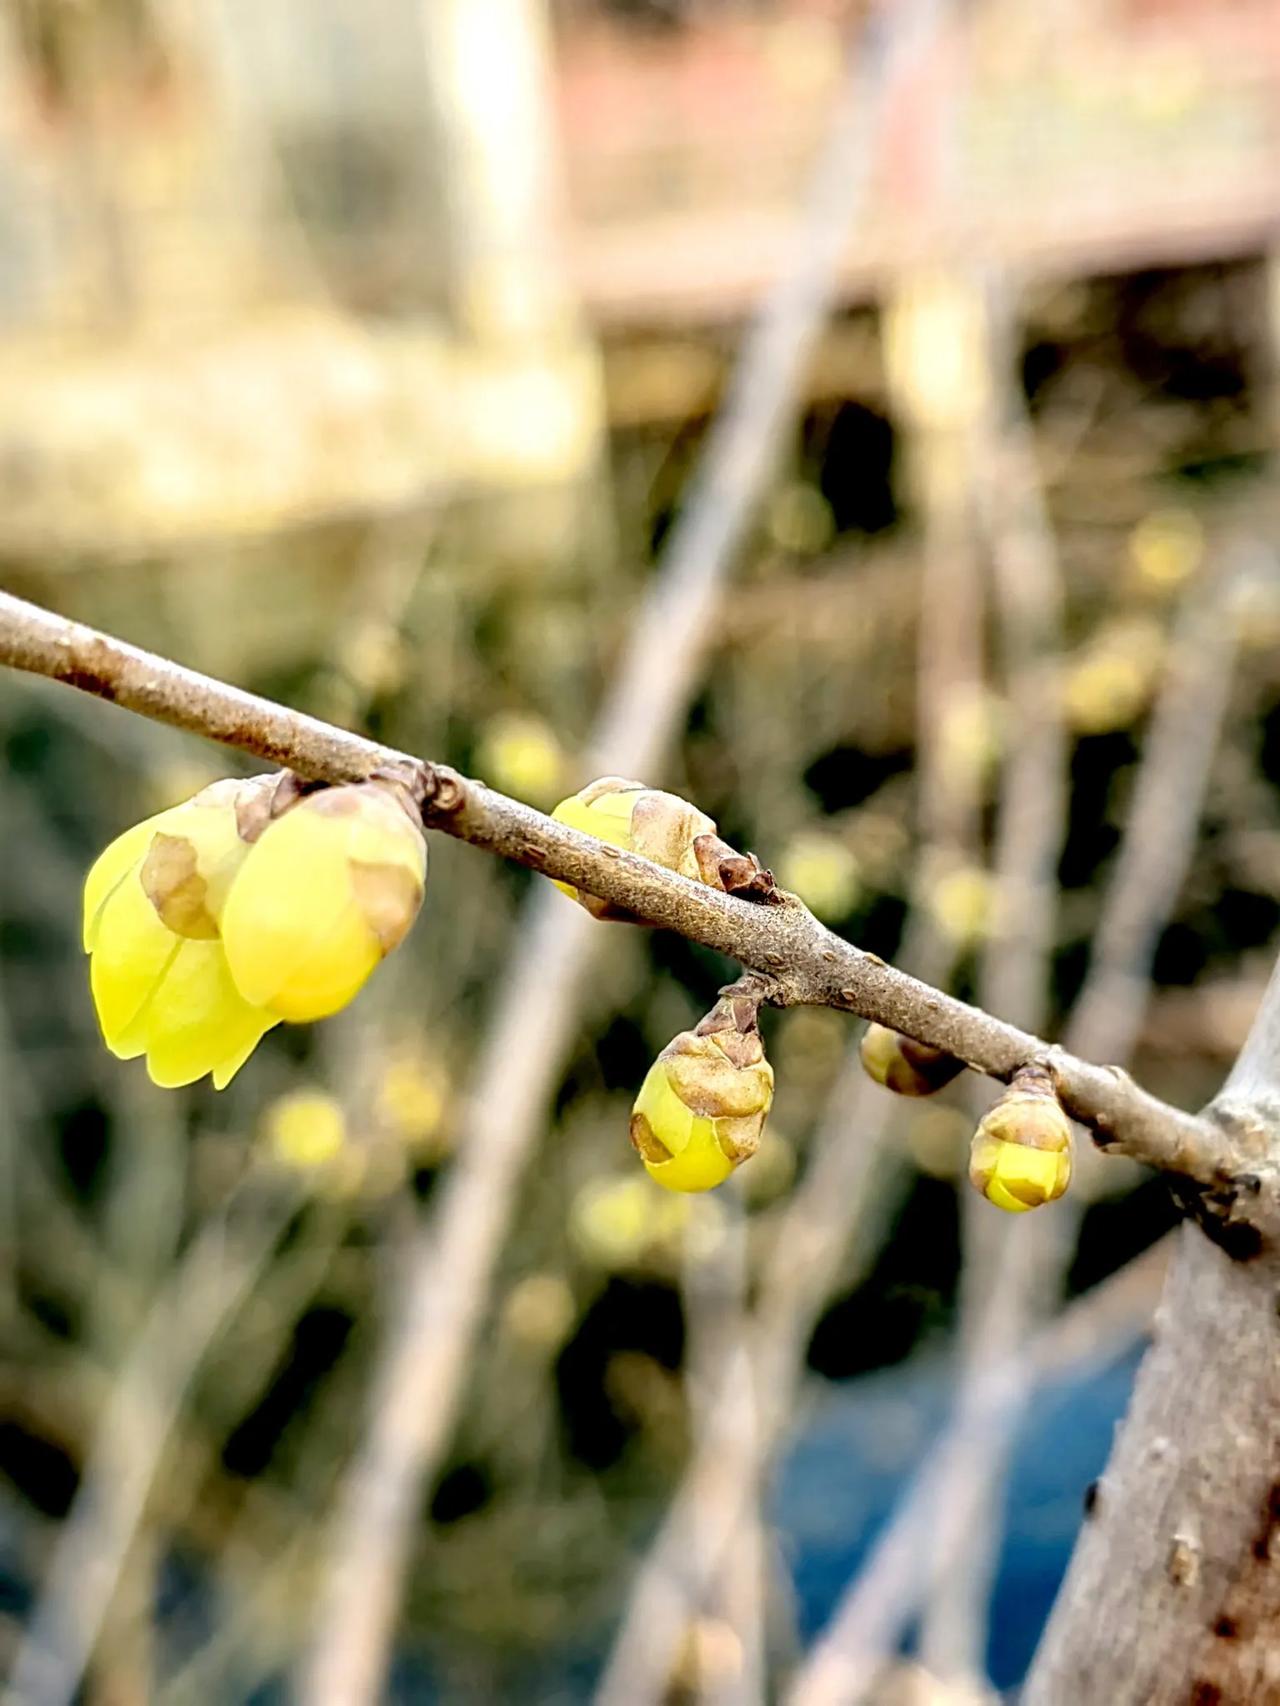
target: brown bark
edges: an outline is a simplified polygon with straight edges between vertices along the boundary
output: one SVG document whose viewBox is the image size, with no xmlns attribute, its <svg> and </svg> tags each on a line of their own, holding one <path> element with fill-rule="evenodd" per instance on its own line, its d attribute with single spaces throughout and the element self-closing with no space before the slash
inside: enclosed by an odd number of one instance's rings
<svg viewBox="0 0 1280 1706">
<path fill-rule="evenodd" d="M 1269 1706 L 1280 1701 L 1280 1248 L 1275 1234 L 1280 1121 L 1280 974 L 1277 967 L 1234 1071 L 1208 1112 L 1254 1149 L 1259 1167 L 1251 1183 L 1262 1239 L 1242 1240 L 1209 1217 L 1183 1228 L 1156 1320 L 1154 1340 L 1026 1686 L 1023 1706 L 1069 1706 L 1097 1700 L 1112 1706 Z"/>
<path fill-rule="evenodd" d="M 1265 1706 L 1280 1700 L 1280 1265 L 1274 1253 L 1235 1262 L 1192 1224 L 1182 1230 L 1156 1324 L 1155 1342 L 1141 1369 L 1127 1419 L 1098 1490 L 1023 1697 L 1024 1706 Z"/>
<path fill-rule="evenodd" d="M 1092 1130 L 1099 1146 L 1187 1176 L 1214 1193 L 1210 1209 L 1220 1222 L 1242 1222 L 1251 1237 L 1257 1212 L 1239 1189 L 1237 1174 L 1252 1174 L 1260 1158 L 1254 1134 L 1238 1131 L 1234 1145 L 1220 1127 L 1162 1103 L 1117 1069 L 1086 1062 L 982 1011 L 919 982 L 825 929 L 793 895 L 777 905 L 758 905 L 684 877 L 583 834 L 442 765 L 414 759 L 215 680 L 0 592 L 0 663 L 49 677 L 157 719 L 290 766 L 303 775 L 331 782 L 360 780 L 379 767 L 393 765 L 414 782 L 425 825 L 613 902 L 623 911 L 724 953 L 763 976 L 769 1003 L 823 1005 L 858 1014 L 958 1057 L 977 1070 L 1005 1082 L 1030 1061 L 1048 1066 L 1067 1112 Z"/>
</svg>

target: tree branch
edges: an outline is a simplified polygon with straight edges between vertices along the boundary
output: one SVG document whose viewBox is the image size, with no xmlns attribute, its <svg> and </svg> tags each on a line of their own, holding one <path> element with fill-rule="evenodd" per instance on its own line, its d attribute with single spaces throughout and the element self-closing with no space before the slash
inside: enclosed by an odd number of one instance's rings
<svg viewBox="0 0 1280 1706">
<path fill-rule="evenodd" d="M 459 1122 L 467 1134 L 439 1195 L 414 1237 L 375 1370 L 363 1436 L 338 1492 L 326 1567 L 297 1688 L 311 1706 L 351 1706 L 373 1698 L 387 1660 L 399 1585 L 407 1564 L 421 1487 L 437 1472 L 456 1416 L 468 1357 L 477 1339 L 495 1262 L 515 1209 L 521 1176 L 540 1134 L 553 1087 L 562 1070 L 592 958 L 605 944 L 589 919 L 544 888 L 525 907 L 509 966 L 501 979 Z M 609 689 L 586 747 L 587 773 L 650 776 L 676 734 L 724 605 L 723 586 L 795 410 L 814 339 L 836 293 L 839 257 L 870 174 L 881 105 L 877 87 L 939 0 L 914 0 L 893 9 L 888 40 L 868 56 L 866 87 L 860 71 L 817 161 L 811 198 L 780 275 L 748 332 L 726 401 L 717 414 L 686 500 L 613 669 Z"/>
<path fill-rule="evenodd" d="M 1238 1157 L 1221 1126 L 1161 1103 L 1119 1070 L 1086 1062 L 906 975 L 826 930 L 794 896 L 777 907 L 761 907 L 692 881 L 567 827 L 443 765 L 418 760 L 215 680 L 0 592 L 0 662 L 65 683 L 129 709 L 294 769 L 308 777 L 334 783 L 354 781 L 387 764 L 412 764 L 422 787 L 426 825 L 618 904 L 636 916 L 731 957 L 771 979 L 769 1000 L 776 1005 L 824 1005 L 858 1014 L 952 1053 L 976 1070 L 1006 1083 L 1029 1060 L 1047 1064 L 1067 1112 L 1093 1131 L 1100 1146 L 1218 1188 L 1252 1163 L 1247 1144 Z"/>
</svg>

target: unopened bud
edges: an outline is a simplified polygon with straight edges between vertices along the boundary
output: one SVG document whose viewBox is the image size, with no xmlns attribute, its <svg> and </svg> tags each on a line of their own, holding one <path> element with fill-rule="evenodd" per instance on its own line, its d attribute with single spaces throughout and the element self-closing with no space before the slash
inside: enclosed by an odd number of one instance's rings
<svg viewBox="0 0 1280 1706">
<path fill-rule="evenodd" d="M 899 1095 L 918 1097 L 930 1096 L 952 1082 L 964 1069 L 964 1062 L 944 1051 L 936 1049 L 879 1024 L 870 1023 L 860 1042 L 860 1057 L 864 1069 L 873 1080 Z"/>
<path fill-rule="evenodd" d="M 661 1053 L 647 1074 L 633 1108 L 629 1134 L 651 1177 L 668 1189 L 699 1192 L 722 1183 L 736 1166 L 756 1152 L 773 1094 L 773 1070 L 766 1061 L 752 1003 L 729 998 L 719 1003 L 695 1031 L 680 1033 Z"/>
<path fill-rule="evenodd" d="M 993 1204 L 1010 1212 L 1023 1212 L 1059 1198 L 1067 1188 L 1071 1171 L 1071 1124 L 1057 1097 L 1051 1078 L 1042 1067 L 1030 1065 L 1021 1069 L 982 1120 L 973 1139 L 969 1169 L 971 1184 Z"/>
<path fill-rule="evenodd" d="M 641 783 L 617 777 L 599 778 L 557 805 L 551 815 L 557 821 L 696 880 L 703 878 L 695 842 L 716 830 L 714 821 L 682 798 L 660 790 L 649 789 Z M 620 908 L 559 881 L 555 885 L 599 919 L 615 919 L 626 915 Z"/>
</svg>

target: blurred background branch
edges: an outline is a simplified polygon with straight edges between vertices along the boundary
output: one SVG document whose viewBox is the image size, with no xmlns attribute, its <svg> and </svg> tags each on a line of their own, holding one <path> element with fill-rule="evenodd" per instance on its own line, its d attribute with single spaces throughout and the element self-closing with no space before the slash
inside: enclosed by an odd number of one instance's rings
<svg viewBox="0 0 1280 1706">
<path fill-rule="evenodd" d="M 545 848 L 545 811 L 597 769 L 633 769 L 692 798 L 813 912 L 750 909 L 752 941 L 787 927 L 847 958 L 863 997 L 980 1001 L 1003 1071 L 1040 1035 L 1133 1067 L 1167 1109 L 1211 1102 L 1260 1010 L 1280 931 L 1280 620 L 1273 557 L 1280 60 L 1270 0 L 1107 0 L 1085 7 L 846 5 L 837 0 L 249 0 L 18 0 L 0 18 L 0 588 L 290 709 L 274 732 L 346 776 L 392 753 L 425 753 L 499 791 L 486 835 Z M 112 835 L 240 762 L 184 732 L 0 671 L 0 1393 L 0 1668 L 47 1662 L 92 1705 L 261 1701 L 318 1663 L 320 1617 L 393 1701 L 761 1700 L 804 1686 L 850 1582 L 859 1672 L 882 1705 L 1055 1683 L 1113 1698 L 1107 1665 L 1240 1693 L 1258 1608 L 1206 1597 L 1248 1555 L 1277 1413 L 1268 1272 L 1185 1236 L 1165 1181 L 1079 1143 L 1074 1193 L 1023 1227 L 970 1196 L 964 1174 L 979 1085 L 894 1104 L 861 1072 L 845 1012 L 801 1005 L 764 1014 L 777 1101 L 731 1210 L 658 1192 L 625 1144 L 629 1103 L 653 1058 L 736 974 L 728 898 L 700 891 L 702 930 L 601 930 L 517 866 L 433 837 L 430 905 L 415 947 L 388 960 L 353 1011 L 319 1028 L 279 1027 L 226 1094 L 160 1092 L 100 1049 L 75 928 L 81 874 Z M 1165 1501 L 1201 1500 L 1178 1455 L 1143 1458 L 1174 1391 L 1181 1437 L 1213 1442 L 1199 1580 L 1176 1587 L 1135 1553 Z M 1266 1011 L 1213 1118 L 1256 1149 L 1270 1020 Z M 1079 1554 L 1036 1672 L 1029 1659 L 1076 1538 Z M 120 1431 L 141 1362 L 158 1370 L 140 1426 Z M 1161 1338 L 1134 1376 L 1172 1241 Z M 132 681 L 143 705 L 165 670 L 144 657 Z M 1166 1628 L 1152 1673 L 1132 1632 Z"/>
</svg>

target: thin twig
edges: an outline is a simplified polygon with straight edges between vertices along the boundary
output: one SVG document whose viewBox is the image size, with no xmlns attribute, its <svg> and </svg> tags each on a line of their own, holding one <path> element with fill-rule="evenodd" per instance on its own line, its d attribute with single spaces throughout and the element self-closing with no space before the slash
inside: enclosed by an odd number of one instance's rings
<svg viewBox="0 0 1280 1706">
<path fill-rule="evenodd" d="M 760 1426 L 759 1405 L 750 1374 L 746 1209 L 736 1188 L 725 1194 L 725 1213 L 709 1225 L 696 1204 L 686 1230 L 682 1290 L 686 1326 L 684 1367 L 694 1453 L 715 1449 L 726 1425 L 749 1446 Z M 714 1584 L 704 1606 L 689 1605 L 688 1616 L 704 1612 L 732 1637 L 732 1649 L 716 1654 L 708 1673 L 697 1676 L 697 1694 L 703 1706 L 753 1706 L 764 1700 L 763 1539 L 759 1512 L 754 1506 L 745 1510 L 729 1560 L 718 1572 L 710 1559 L 706 1578 Z M 630 1694 L 631 1706 L 649 1706 L 650 1699 L 658 1700 L 667 1679 L 662 1677 L 653 1696 L 639 1690 Z M 700 1513 L 694 1515 L 695 1544 L 706 1526 Z"/>
<path fill-rule="evenodd" d="M 110 1394 L 70 1512 L 62 1526 L 39 1601 L 32 1616 L 11 1679 L 12 1699 L 47 1706 L 71 1706 L 139 1528 L 152 1486 L 188 1388 L 207 1350 L 258 1279 L 298 1199 L 292 1197 L 233 1224 L 225 1214 L 204 1229 L 148 1317 Z"/>
</svg>

